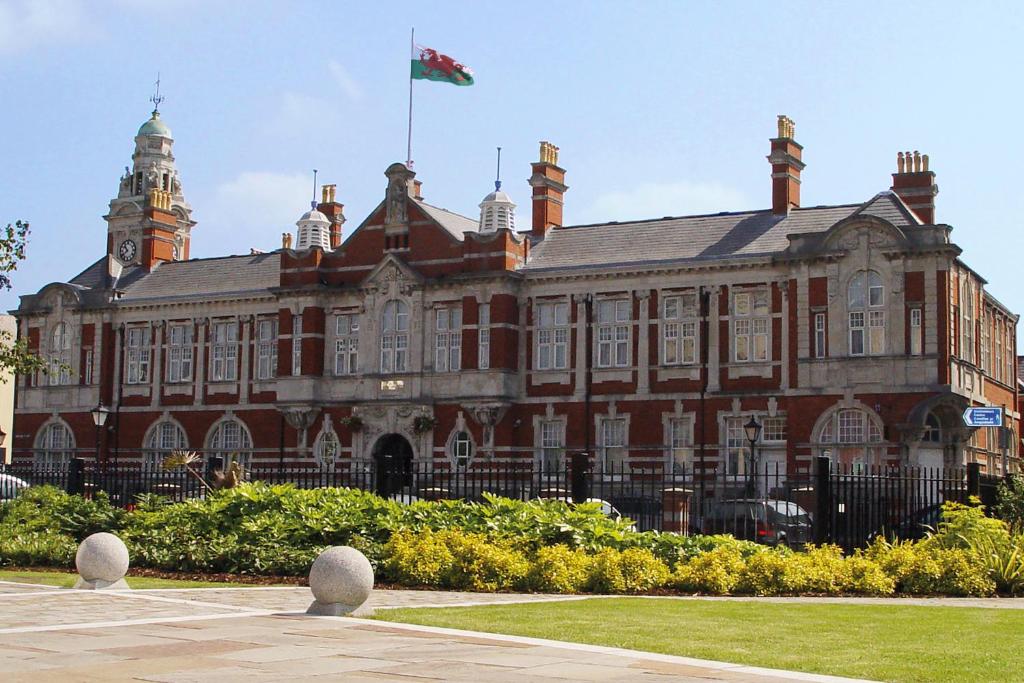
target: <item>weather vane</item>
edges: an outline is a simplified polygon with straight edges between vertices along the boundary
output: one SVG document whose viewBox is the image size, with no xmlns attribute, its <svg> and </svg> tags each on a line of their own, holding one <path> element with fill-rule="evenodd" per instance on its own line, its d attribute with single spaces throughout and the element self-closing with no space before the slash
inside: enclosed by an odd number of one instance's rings
<svg viewBox="0 0 1024 683">
<path fill-rule="evenodd" d="M 158 77 L 155 83 L 155 94 L 149 100 L 154 103 L 154 114 L 158 113 L 160 103 L 166 99 L 160 95 L 160 74 L 158 71 Z"/>
</svg>

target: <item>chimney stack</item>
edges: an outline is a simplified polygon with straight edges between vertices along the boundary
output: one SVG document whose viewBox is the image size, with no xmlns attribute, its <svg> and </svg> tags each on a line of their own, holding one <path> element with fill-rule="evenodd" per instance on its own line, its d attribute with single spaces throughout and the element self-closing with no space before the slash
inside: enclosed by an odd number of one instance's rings
<svg viewBox="0 0 1024 683">
<path fill-rule="evenodd" d="M 801 160 L 803 147 L 794 141 L 795 127 L 793 120 L 784 115 L 778 115 L 778 134 L 776 138 L 771 139 L 771 153 L 767 158 L 772 167 L 772 212 L 777 215 L 787 215 L 792 208 L 800 208 L 800 175 L 805 165 Z"/>
<path fill-rule="evenodd" d="M 340 246 L 342 239 L 342 226 L 346 219 L 343 214 L 343 204 L 336 202 L 335 198 L 336 192 L 336 184 L 322 185 L 321 202 L 317 205 L 317 210 L 324 214 L 330 222 L 330 233 L 329 237 L 331 250 L 336 249 Z"/>
<path fill-rule="evenodd" d="M 563 196 L 568 187 L 564 184 L 565 170 L 557 166 L 559 148 L 547 141 L 541 141 L 539 161 L 531 163 L 532 175 L 527 182 L 533 187 L 532 202 L 532 234 L 543 239 L 549 229 L 561 227 L 563 220 Z"/>
<path fill-rule="evenodd" d="M 935 216 L 935 206 L 934 199 L 938 192 L 938 187 L 935 181 L 935 173 L 929 170 L 929 157 L 916 151 L 899 152 L 897 156 L 897 172 L 892 174 L 893 184 L 891 188 L 924 224 L 934 224 Z"/>
</svg>

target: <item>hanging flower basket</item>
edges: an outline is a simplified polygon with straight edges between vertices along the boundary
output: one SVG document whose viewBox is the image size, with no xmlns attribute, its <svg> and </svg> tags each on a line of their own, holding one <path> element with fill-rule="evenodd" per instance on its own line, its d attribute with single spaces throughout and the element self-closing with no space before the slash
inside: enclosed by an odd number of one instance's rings
<svg viewBox="0 0 1024 683">
<path fill-rule="evenodd" d="M 359 416 L 353 415 L 339 419 L 340 423 L 354 432 L 358 432 L 363 428 L 364 424 L 363 420 Z"/>
<path fill-rule="evenodd" d="M 413 422 L 414 433 L 421 434 L 431 431 L 437 424 L 437 420 L 435 418 L 428 416 L 417 416 Z"/>
</svg>

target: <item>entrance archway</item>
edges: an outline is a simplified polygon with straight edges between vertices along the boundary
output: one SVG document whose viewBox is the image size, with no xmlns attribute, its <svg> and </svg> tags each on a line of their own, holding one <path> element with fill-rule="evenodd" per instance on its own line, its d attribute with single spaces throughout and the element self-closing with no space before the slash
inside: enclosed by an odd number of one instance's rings
<svg viewBox="0 0 1024 683">
<path fill-rule="evenodd" d="M 376 471 L 376 488 L 378 493 L 383 496 L 387 496 L 403 488 L 413 484 L 413 474 L 412 470 L 413 452 L 411 444 L 402 434 L 390 433 L 380 437 L 373 446 L 372 453 Z"/>
</svg>

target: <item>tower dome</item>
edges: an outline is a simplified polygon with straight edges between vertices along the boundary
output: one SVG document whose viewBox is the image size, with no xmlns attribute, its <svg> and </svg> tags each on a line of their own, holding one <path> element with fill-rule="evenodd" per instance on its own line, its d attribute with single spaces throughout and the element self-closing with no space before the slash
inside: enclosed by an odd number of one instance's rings
<svg viewBox="0 0 1024 683">
<path fill-rule="evenodd" d="M 172 134 L 170 129 L 160 118 L 159 111 L 155 110 L 152 113 L 151 118 L 140 127 L 137 135 L 142 136 L 159 136 L 168 138 L 172 138 Z"/>
<path fill-rule="evenodd" d="M 296 250 L 303 250 L 316 246 L 326 251 L 330 251 L 330 221 L 326 215 L 316 209 L 315 200 L 310 210 L 302 215 L 296 224 L 298 228 Z"/>
<path fill-rule="evenodd" d="M 515 210 L 516 206 L 509 195 L 500 189 L 501 181 L 495 181 L 495 191 L 487 195 L 479 205 L 481 211 L 479 233 L 492 233 L 504 228 L 515 231 Z"/>
</svg>

